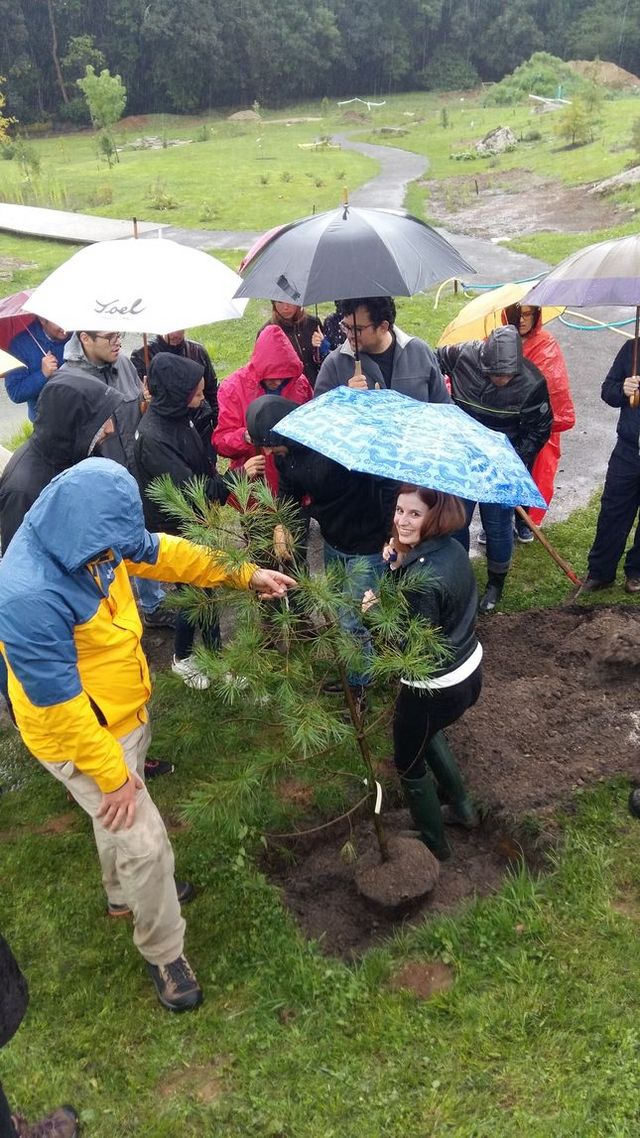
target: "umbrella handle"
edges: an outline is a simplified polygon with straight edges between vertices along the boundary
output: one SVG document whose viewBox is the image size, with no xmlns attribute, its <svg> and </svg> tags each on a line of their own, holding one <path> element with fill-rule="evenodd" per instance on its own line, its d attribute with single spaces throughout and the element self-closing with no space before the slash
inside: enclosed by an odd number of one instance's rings
<svg viewBox="0 0 640 1138">
<path fill-rule="evenodd" d="M 634 340 L 632 359 L 632 376 L 637 375 L 638 355 L 638 341 L 640 329 L 640 306 L 636 306 L 636 310 Z M 640 404 L 640 391 L 632 394 L 629 401 L 632 408 L 637 408 Z"/>
<path fill-rule="evenodd" d="M 569 564 L 557 551 L 551 544 L 541 530 L 531 519 L 524 508 L 520 506 L 515 506 L 515 512 L 519 517 L 531 530 L 536 538 L 541 544 L 574 585 L 580 586 L 583 583 Z"/>
</svg>

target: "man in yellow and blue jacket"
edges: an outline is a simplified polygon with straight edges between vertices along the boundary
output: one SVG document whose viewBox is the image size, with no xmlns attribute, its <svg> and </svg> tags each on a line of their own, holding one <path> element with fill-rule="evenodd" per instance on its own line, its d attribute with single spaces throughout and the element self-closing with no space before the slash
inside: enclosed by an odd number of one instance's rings
<svg viewBox="0 0 640 1138">
<path fill-rule="evenodd" d="M 159 580 L 185 582 L 206 588 L 226 584 L 254 590 L 264 597 L 282 596 L 295 582 L 288 576 L 248 564 L 229 574 L 213 553 L 180 537 L 150 533 L 145 529 L 141 499 L 135 480 L 123 467 L 108 459 L 86 459 L 57 477 L 48 485 L 26 515 L 0 565 L 0 649 L 6 665 L 8 701 L 22 738 L 30 751 L 66 788 L 91 817 L 110 908 L 134 914 L 134 942 L 146 961 L 161 1004 L 171 1010 L 185 1010 L 201 1003 L 202 992 L 183 954 L 184 925 L 175 881 L 173 853 L 161 818 L 144 785 L 142 776 L 150 735 L 146 706 L 151 692 L 148 664 L 141 646 L 142 628 L 128 574 Z"/>
</svg>

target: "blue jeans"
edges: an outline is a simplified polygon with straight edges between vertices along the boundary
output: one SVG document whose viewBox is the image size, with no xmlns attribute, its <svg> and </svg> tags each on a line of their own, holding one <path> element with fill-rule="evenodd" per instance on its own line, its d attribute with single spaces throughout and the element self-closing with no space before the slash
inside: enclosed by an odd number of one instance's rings
<svg viewBox="0 0 640 1138">
<path fill-rule="evenodd" d="M 345 566 L 349 574 L 342 594 L 349 603 L 340 616 L 340 622 L 343 629 L 360 641 L 365 662 L 373 658 L 373 646 L 371 638 L 359 615 L 363 595 L 369 589 L 376 590 L 380 578 L 385 570 L 386 566 L 381 553 L 371 554 L 344 554 L 325 543 L 324 548 L 325 567 L 329 567 L 333 562 Z M 348 681 L 351 686 L 365 686 L 371 683 L 370 671 L 366 670 L 361 673 L 348 673 Z"/>
<path fill-rule="evenodd" d="M 165 597 L 165 593 L 161 582 L 152 579 L 137 577 L 132 577 L 141 607 L 146 614 L 150 614 L 156 611 Z"/>
<path fill-rule="evenodd" d="M 463 546 L 469 552 L 469 527 L 476 505 L 479 506 L 481 520 L 486 536 L 486 552 L 488 573 L 506 574 L 510 566 L 513 548 L 513 511 L 511 507 L 505 507 L 490 503 L 464 502 L 467 515 L 467 526 L 453 535 Z"/>
</svg>

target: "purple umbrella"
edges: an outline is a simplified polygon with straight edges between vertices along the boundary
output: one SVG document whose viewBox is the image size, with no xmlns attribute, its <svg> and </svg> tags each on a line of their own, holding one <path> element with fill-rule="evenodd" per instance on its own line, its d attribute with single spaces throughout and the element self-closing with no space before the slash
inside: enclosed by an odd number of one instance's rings
<svg viewBox="0 0 640 1138">
<path fill-rule="evenodd" d="M 521 303 L 538 306 L 551 305 L 593 306 L 605 305 L 636 306 L 635 335 L 633 353 L 633 374 L 637 375 L 638 351 L 638 339 L 640 327 L 640 233 L 591 245 L 567 257 L 534 286 Z M 634 406 L 638 403 L 635 396 L 630 400 Z"/>
</svg>

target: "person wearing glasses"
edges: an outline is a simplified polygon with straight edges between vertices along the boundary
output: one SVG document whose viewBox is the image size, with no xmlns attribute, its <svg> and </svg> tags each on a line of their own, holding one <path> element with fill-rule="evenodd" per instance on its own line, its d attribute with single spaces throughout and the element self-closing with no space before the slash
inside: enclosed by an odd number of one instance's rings
<svg viewBox="0 0 640 1138">
<path fill-rule="evenodd" d="M 322 363 L 314 391 L 316 397 L 338 386 L 346 385 L 358 388 L 387 388 L 424 402 L 447 403 L 451 401 L 444 382 L 435 353 L 425 341 L 405 333 L 395 325 L 396 311 L 394 298 L 384 296 L 347 299 L 338 302 L 342 317 L 340 329 L 346 337 L 345 342 L 329 354 Z M 356 348 L 361 362 L 362 375 L 356 374 Z"/>
<path fill-rule="evenodd" d="M 58 374 L 70 377 L 93 376 L 121 395 L 122 401 L 114 415 L 115 431 L 101 446 L 101 455 L 124 465 L 135 477 L 134 439 L 145 405 L 145 391 L 134 365 L 122 351 L 122 333 L 82 330 L 74 333 L 66 346 L 64 355 L 65 361 Z M 160 607 L 165 594 L 160 582 L 139 577 L 135 583 L 146 626 L 154 628 L 175 628 L 175 615 L 171 612 Z"/>
<path fill-rule="evenodd" d="M 11 340 L 9 346 L 9 353 L 21 361 L 26 366 L 9 371 L 4 378 L 7 394 L 14 404 L 26 403 L 28 417 L 31 422 L 35 421 L 37 400 L 48 379 L 55 375 L 62 364 L 64 348 L 70 334 L 53 322 L 41 317 L 35 317 L 31 323 Z"/>
</svg>

